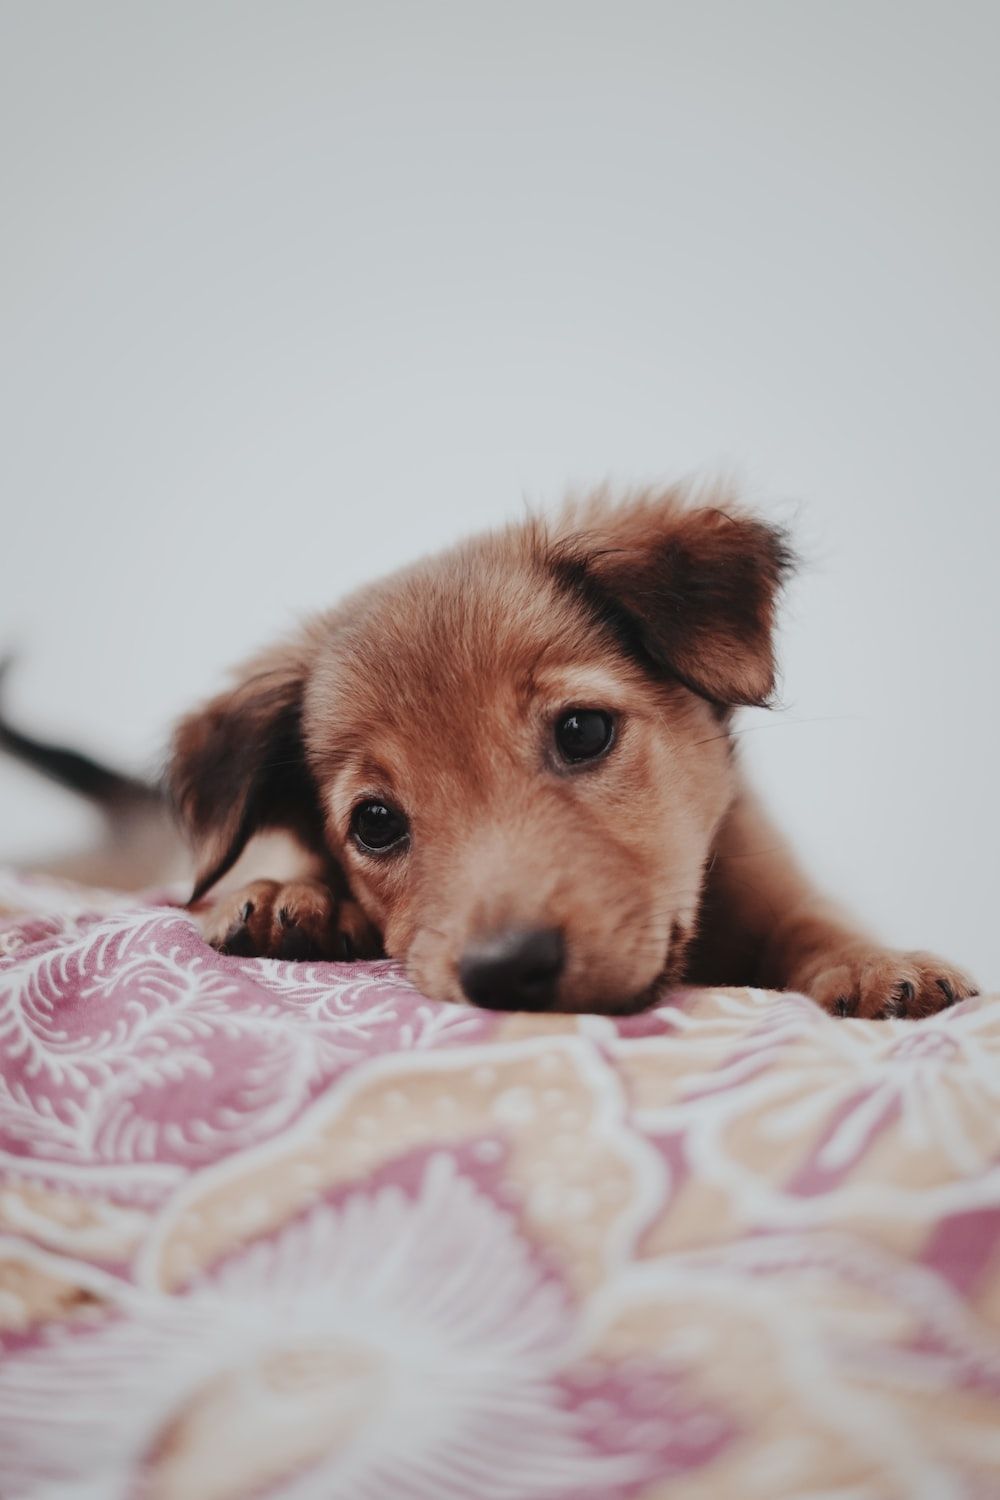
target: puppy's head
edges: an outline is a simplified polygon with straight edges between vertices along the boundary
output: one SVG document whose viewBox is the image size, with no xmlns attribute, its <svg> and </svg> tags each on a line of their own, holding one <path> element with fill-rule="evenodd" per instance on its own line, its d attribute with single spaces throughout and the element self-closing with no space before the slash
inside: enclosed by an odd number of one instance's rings
<svg viewBox="0 0 1000 1500">
<path fill-rule="evenodd" d="M 548 525 L 535 520 L 466 545 L 369 588 L 248 669 L 235 688 L 183 722 L 176 737 L 170 784 L 197 849 L 199 894 L 229 868 L 251 835 L 267 825 L 292 826 L 306 842 L 333 854 L 392 955 L 404 958 L 416 983 L 431 996 L 513 1008 L 623 1010 L 651 997 L 660 979 L 680 971 L 683 948 L 695 926 L 706 860 L 734 789 L 726 720 L 735 705 L 766 703 L 774 687 L 772 632 L 775 601 L 790 560 L 782 535 L 765 523 L 725 509 L 689 507 L 673 492 L 612 507 L 598 499 Z"/>
</svg>

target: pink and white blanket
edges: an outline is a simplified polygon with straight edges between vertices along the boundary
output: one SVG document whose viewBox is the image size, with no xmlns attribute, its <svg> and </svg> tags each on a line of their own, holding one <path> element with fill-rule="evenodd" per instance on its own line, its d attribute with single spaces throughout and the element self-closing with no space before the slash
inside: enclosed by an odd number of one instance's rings
<svg viewBox="0 0 1000 1500">
<path fill-rule="evenodd" d="M 428 1002 L 392 964 L 308 965 L 220 957 L 202 944 L 184 911 L 5 875 L 0 881 L 0 1494 L 7 1500 L 741 1500 L 983 1500 L 1000 1495 L 1000 1002 L 977 998 L 923 1023 L 830 1020 L 805 999 L 743 990 L 685 992 L 637 1019 L 500 1015 Z"/>
</svg>

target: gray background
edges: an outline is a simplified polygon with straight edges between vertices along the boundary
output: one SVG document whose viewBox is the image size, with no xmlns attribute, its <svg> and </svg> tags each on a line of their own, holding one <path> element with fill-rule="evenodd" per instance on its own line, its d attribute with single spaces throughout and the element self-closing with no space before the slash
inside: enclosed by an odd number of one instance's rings
<svg viewBox="0 0 1000 1500">
<path fill-rule="evenodd" d="M 808 563 L 787 610 L 783 715 L 748 715 L 745 754 L 785 822 L 828 882 L 892 940 L 937 947 L 1000 985 L 997 890 L 997 430 L 1000 232 L 997 191 L 999 6 L 958 3 L 370 4 L 30 3 L 0 9 L 2 378 L 0 639 L 22 652 L 8 698 L 19 718 L 138 767 L 155 765 L 170 718 L 217 683 L 230 662 L 357 581 L 581 483 L 722 472 L 737 479 L 749 501 L 794 522 Z M 87 836 L 87 814 L 22 771 L 0 766 L 0 855 L 26 857 Z"/>
</svg>

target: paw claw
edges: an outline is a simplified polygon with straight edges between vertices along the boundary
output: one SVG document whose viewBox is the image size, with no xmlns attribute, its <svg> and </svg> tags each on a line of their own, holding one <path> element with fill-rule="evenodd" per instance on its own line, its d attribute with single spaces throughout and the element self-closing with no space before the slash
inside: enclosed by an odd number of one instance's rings
<svg viewBox="0 0 1000 1500">
<path fill-rule="evenodd" d="M 915 994 L 914 984 L 905 980 L 899 982 L 894 991 L 887 1000 L 880 1014 L 881 1019 L 904 1019 L 910 1014 Z"/>
<path fill-rule="evenodd" d="M 234 923 L 226 933 L 218 951 L 224 955 L 238 957 L 253 957 L 254 947 L 249 927 L 242 917 Z"/>
<path fill-rule="evenodd" d="M 276 956 L 282 959 L 294 961 L 315 960 L 320 957 L 317 948 L 306 932 L 293 923 L 284 927 L 281 938 L 278 944 Z"/>
<path fill-rule="evenodd" d="M 948 980 L 943 978 L 938 978 L 935 982 L 945 997 L 945 1005 L 949 1007 L 955 1004 L 957 998 L 954 989 Z"/>
</svg>

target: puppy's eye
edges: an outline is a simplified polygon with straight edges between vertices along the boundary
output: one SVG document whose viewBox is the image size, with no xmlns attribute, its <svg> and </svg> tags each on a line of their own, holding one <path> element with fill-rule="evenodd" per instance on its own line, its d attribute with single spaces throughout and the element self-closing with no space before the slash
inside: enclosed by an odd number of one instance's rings
<svg viewBox="0 0 1000 1500">
<path fill-rule="evenodd" d="M 408 834 L 408 822 L 403 814 L 385 803 L 375 800 L 368 800 L 356 805 L 351 818 L 351 834 L 358 847 L 367 852 L 383 852 L 397 844 Z"/>
<path fill-rule="evenodd" d="M 563 759 L 572 763 L 595 759 L 609 749 L 614 733 L 614 721 L 610 715 L 602 711 L 591 709 L 571 709 L 558 720 L 555 727 L 555 736 L 558 752 Z"/>
</svg>

